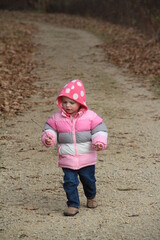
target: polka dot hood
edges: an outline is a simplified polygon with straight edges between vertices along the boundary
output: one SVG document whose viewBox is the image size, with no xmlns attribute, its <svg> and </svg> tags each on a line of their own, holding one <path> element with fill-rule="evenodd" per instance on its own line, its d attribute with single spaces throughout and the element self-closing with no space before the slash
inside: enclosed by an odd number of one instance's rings
<svg viewBox="0 0 160 240">
<path fill-rule="evenodd" d="M 85 90 L 82 81 L 78 79 L 71 81 L 63 87 L 63 88 L 57 98 L 57 104 L 60 109 L 62 109 L 62 96 L 67 97 L 81 104 L 82 108 L 86 110 L 88 109 L 87 105 L 86 104 L 86 99 Z"/>
</svg>

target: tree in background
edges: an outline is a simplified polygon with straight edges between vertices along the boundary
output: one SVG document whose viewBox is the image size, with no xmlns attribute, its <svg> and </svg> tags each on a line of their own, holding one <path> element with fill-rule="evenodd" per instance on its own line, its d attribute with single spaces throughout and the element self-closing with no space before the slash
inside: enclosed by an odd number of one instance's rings
<svg viewBox="0 0 160 240">
<path fill-rule="evenodd" d="M 83 16 L 90 16 L 109 21 L 113 23 L 126 25 L 139 28 L 143 32 L 151 36 L 160 33 L 160 0 L 99 0 L 0 0 L 0 9 L 19 10 L 26 10 L 30 9 L 39 10 L 46 12 L 53 13 L 58 13 L 77 14 Z"/>
</svg>

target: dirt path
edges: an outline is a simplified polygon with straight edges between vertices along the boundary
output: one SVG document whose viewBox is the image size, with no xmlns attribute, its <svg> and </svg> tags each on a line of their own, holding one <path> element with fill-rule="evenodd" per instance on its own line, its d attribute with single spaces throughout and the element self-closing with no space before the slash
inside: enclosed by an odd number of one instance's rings
<svg viewBox="0 0 160 240">
<path fill-rule="evenodd" d="M 116 68 L 107 64 L 104 60 L 104 55 L 101 49 L 96 47 L 101 41 L 89 33 L 83 31 L 64 28 L 58 28 L 45 23 L 41 24 L 36 23 L 39 30 L 35 38 L 35 42 L 40 44 L 39 50 L 33 56 L 39 65 L 35 72 L 40 78 L 36 85 L 44 89 L 46 94 L 40 92 L 32 98 L 33 108 L 25 114 L 9 120 L 2 124 L 1 135 L 1 150 L 0 154 L 1 160 L 1 203 L 2 207 L 1 212 L 2 222 L 0 233 L 3 240 L 20 239 L 61 240 L 65 239 L 82 240 L 100 239 L 117 240 L 155 240 L 160 240 L 160 148 L 160 102 L 153 94 L 140 86 L 134 78 L 123 74 Z M 109 130 L 109 141 L 108 150 L 99 154 L 99 160 L 97 166 L 97 196 L 99 205 L 97 209 L 91 210 L 85 207 L 86 203 L 81 184 L 79 188 L 81 201 L 80 213 L 72 218 L 67 218 L 62 215 L 66 200 L 62 185 L 63 181 L 62 171 L 57 166 L 57 154 L 55 149 L 48 150 L 42 146 L 40 141 L 41 129 L 31 119 L 37 121 L 42 127 L 46 119 L 57 110 L 55 99 L 61 87 L 69 80 L 79 78 L 84 82 L 86 90 L 88 106 L 104 118 Z"/>
</svg>

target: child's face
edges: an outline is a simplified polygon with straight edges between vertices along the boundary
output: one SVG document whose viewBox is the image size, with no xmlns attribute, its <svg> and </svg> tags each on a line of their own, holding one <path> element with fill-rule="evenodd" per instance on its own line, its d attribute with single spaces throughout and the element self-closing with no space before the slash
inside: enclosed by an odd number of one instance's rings
<svg viewBox="0 0 160 240">
<path fill-rule="evenodd" d="M 80 105 L 80 104 L 71 99 L 66 97 L 62 97 L 62 108 L 68 113 L 72 115 L 73 115 L 79 111 Z"/>
</svg>

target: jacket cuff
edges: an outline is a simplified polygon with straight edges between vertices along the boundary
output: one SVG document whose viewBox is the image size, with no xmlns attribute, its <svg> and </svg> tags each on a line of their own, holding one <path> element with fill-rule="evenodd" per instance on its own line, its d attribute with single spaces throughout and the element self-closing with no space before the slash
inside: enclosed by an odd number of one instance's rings
<svg viewBox="0 0 160 240">
<path fill-rule="evenodd" d="M 93 144 L 92 142 L 92 149 L 95 150 L 96 150 L 96 146 L 97 144 L 101 144 L 102 145 L 102 149 L 101 150 L 107 149 L 106 148 L 107 146 L 108 145 L 101 142 L 97 142 Z"/>
<path fill-rule="evenodd" d="M 55 142 L 55 138 L 51 133 L 47 132 L 47 135 L 45 131 L 44 133 L 43 131 L 41 139 L 44 146 L 45 145 L 47 147 L 51 147 L 55 145 L 56 141 Z M 47 136 L 51 137 L 52 143 L 50 145 L 46 144 L 45 140 Z"/>
</svg>

